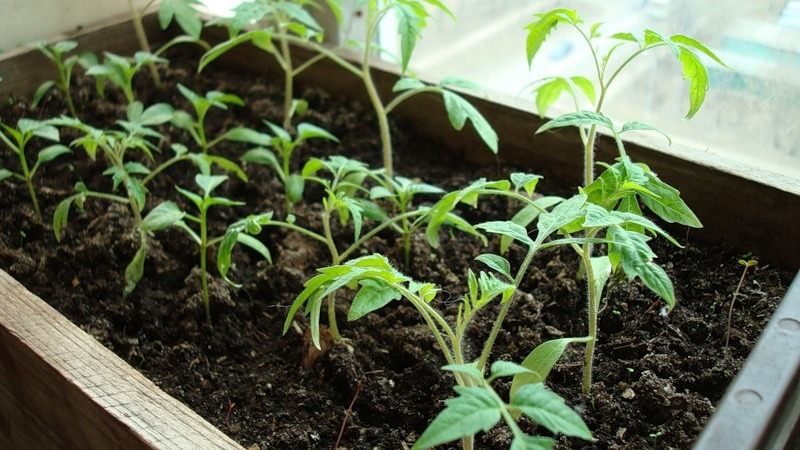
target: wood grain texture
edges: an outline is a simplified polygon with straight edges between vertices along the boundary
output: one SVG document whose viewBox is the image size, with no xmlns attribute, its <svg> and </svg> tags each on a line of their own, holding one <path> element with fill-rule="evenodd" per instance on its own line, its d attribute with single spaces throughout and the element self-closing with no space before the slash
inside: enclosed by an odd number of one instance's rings
<svg viewBox="0 0 800 450">
<path fill-rule="evenodd" d="M 160 449 L 218 449 L 241 450 L 241 447 L 184 405 L 165 393 L 125 362 L 70 322 L 4 272 L 0 270 L 0 448 L 21 450 L 74 449 Z"/>
</svg>

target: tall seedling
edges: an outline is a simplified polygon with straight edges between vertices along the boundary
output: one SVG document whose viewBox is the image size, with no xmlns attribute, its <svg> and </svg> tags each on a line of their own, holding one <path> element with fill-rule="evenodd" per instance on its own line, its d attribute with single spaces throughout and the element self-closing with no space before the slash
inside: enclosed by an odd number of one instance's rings
<svg viewBox="0 0 800 450">
<path fill-rule="evenodd" d="M 583 383 L 584 393 L 590 390 L 593 355 L 597 333 L 597 314 L 604 287 L 612 272 L 622 269 L 630 278 L 638 277 L 672 308 L 675 302 L 673 285 L 663 269 L 653 263 L 654 254 L 647 246 L 646 228 L 636 221 L 643 216 L 639 200 L 652 212 L 667 222 L 701 228 L 701 222 L 681 199 L 677 190 L 662 181 L 645 165 L 633 163 L 627 155 L 620 134 L 637 130 L 661 132 L 652 126 L 639 122 L 629 122 L 618 128 L 602 112 L 609 88 L 630 63 L 651 50 L 663 48 L 672 53 L 682 66 L 684 78 L 689 81 L 689 110 L 684 118 L 692 118 L 704 102 L 708 84 L 708 74 L 699 54 L 705 55 L 724 67 L 728 67 L 710 50 L 695 39 L 682 35 L 666 37 L 652 30 L 644 30 L 642 38 L 630 33 L 617 33 L 605 38 L 600 34 L 600 22 L 587 27 L 574 10 L 556 9 L 543 14 L 527 26 L 527 57 L 530 65 L 553 29 L 562 23 L 575 29 L 589 48 L 596 77 L 593 81 L 581 76 L 549 78 L 541 81 L 535 89 L 537 107 L 542 116 L 564 92 L 573 99 L 576 111 L 559 116 L 539 128 L 538 133 L 560 127 L 577 126 L 584 146 L 584 190 L 593 206 L 592 215 L 582 223 L 567 227 L 567 232 L 583 230 L 587 237 L 595 237 L 602 227 L 607 227 L 608 255 L 594 256 L 592 242 L 588 241 L 576 249 L 581 259 L 587 283 L 589 324 Z M 602 164 L 607 170 L 596 180 L 594 176 L 594 149 L 598 127 L 606 128 L 614 138 L 619 154 L 618 162 L 610 166 Z M 613 44 L 604 54 L 600 53 L 598 42 L 606 38 Z M 592 105 L 591 110 L 581 110 L 581 92 Z M 623 226 L 619 221 L 625 218 L 630 221 Z M 632 49 L 623 55 L 622 49 Z M 622 61 L 612 65 L 612 59 Z"/>
<path fill-rule="evenodd" d="M 412 96 L 425 92 L 440 93 L 443 97 L 449 120 L 455 129 L 461 130 L 469 119 L 481 138 L 495 154 L 499 148 L 497 135 L 479 111 L 452 89 L 466 89 L 480 92 L 482 88 L 474 83 L 455 77 L 444 78 L 437 86 L 429 86 L 414 78 L 408 77 L 400 79 L 394 87 L 394 92 L 400 93 L 387 103 L 381 98 L 371 72 L 371 62 L 376 49 L 375 41 L 381 22 L 390 13 L 394 13 L 399 20 L 398 32 L 401 38 L 401 70 L 406 75 L 413 50 L 429 15 L 425 6 L 437 8 L 452 16 L 451 12 L 438 0 L 360 0 L 358 5 L 365 8 L 367 22 L 360 63 L 352 63 L 321 43 L 322 35 L 314 22 L 297 8 L 296 2 L 257 0 L 256 5 L 272 5 L 267 7 L 246 6 L 241 13 L 243 18 L 267 18 L 261 11 L 272 11 L 280 8 L 296 12 L 294 20 L 299 21 L 292 26 L 255 30 L 239 35 L 209 51 L 201 61 L 201 68 L 240 43 L 249 42 L 275 55 L 279 61 L 288 59 L 273 45 L 273 40 L 279 42 L 282 50 L 292 43 L 309 46 L 319 54 L 295 68 L 288 64 L 281 63 L 287 78 L 287 86 L 291 86 L 288 79 L 323 58 L 328 58 L 357 77 L 362 81 L 377 116 L 381 138 L 383 164 L 388 176 L 393 176 L 392 145 L 388 116 L 398 105 Z M 334 12 L 340 11 L 339 0 L 327 0 Z M 248 22 L 235 20 L 234 36 Z M 284 121 L 288 123 L 286 114 L 291 112 L 291 102 L 286 99 Z M 260 14 L 252 14 L 251 8 L 255 8 Z M 306 5 L 311 2 L 298 2 Z"/>
<path fill-rule="evenodd" d="M 78 46 L 77 42 L 69 40 L 63 40 L 50 45 L 45 41 L 36 42 L 32 45 L 38 50 L 54 64 L 56 68 L 58 76 L 58 81 L 51 80 L 43 82 L 36 91 L 33 98 L 31 106 L 35 108 L 41 100 L 46 92 L 53 88 L 55 88 L 63 94 L 70 113 L 75 118 L 77 114 L 71 95 L 71 83 L 73 70 L 79 59 L 78 55 L 71 55 L 65 58 L 65 54 L 73 50 Z"/>
<path fill-rule="evenodd" d="M 201 71 L 210 63 L 233 48 L 243 43 L 251 42 L 260 49 L 272 55 L 276 60 L 284 73 L 284 98 L 282 127 L 286 130 L 290 129 L 293 117 L 298 110 L 305 110 L 305 102 L 294 98 L 294 81 L 296 76 L 322 58 L 317 57 L 298 65 L 293 57 L 289 41 L 322 43 L 324 31 L 306 8 L 319 8 L 317 2 L 310 0 L 255 0 L 251 2 L 244 2 L 233 9 L 234 17 L 216 20 L 214 24 L 225 24 L 229 31 L 229 39 L 209 50 L 201 59 L 198 70 Z M 327 2 L 340 20 L 341 15 L 337 0 L 330 0 Z M 265 24 L 262 28 L 241 33 L 243 27 L 253 23 Z"/>
</svg>

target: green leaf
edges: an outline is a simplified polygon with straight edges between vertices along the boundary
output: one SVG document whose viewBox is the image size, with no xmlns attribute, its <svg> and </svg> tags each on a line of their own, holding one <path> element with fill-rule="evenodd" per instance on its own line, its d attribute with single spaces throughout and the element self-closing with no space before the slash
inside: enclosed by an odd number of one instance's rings
<svg viewBox="0 0 800 450">
<path fill-rule="evenodd" d="M 552 211 L 540 214 L 537 224 L 537 228 L 539 231 L 539 235 L 536 240 L 540 242 L 546 237 L 563 227 L 584 215 L 584 208 L 587 198 L 586 194 L 579 194 L 568 199 L 555 206 Z"/>
<path fill-rule="evenodd" d="M 547 390 L 542 383 L 527 384 L 519 389 L 510 405 L 513 408 L 517 408 L 536 422 L 554 433 L 558 433 L 587 440 L 592 438 L 591 432 L 578 414 L 564 403 L 564 399 L 552 392 Z"/>
<path fill-rule="evenodd" d="M 538 183 L 543 177 L 539 175 L 530 174 L 526 173 L 513 173 L 510 175 L 510 179 L 516 190 L 524 189 L 528 196 L 532 196 L 535 189 Z"/>
<path fill-rule="evenodd" d="M 174 202 L 166 201 L 153 208 L 142 221 L 140 227 L 142 231 L 156 231 L 164 229 L 174 225 L 183 219 L 186 213 L 179 208 Z"/>
<path fill-rule="evenodd" d="M 544 382 L 555 364 L 560 358 L 568 345 L 575 343 L 583 343 L 588 342 L 590 338 L 586 337 L 578 338 L 563 338 L 546 341 L 537 346 L 523 361 L 521 365 L 530 371 L 527 373 L 520 373 L 513 378 L 510 390 L 510 397 L 513 403 L 513 401 L 518 390 L 525 385 Z"/>
<path fill-rule="evenodd" d="M 174 18 L 184 32 L 195 39 L 199 39 L 202 29 L 203 24 L 194 8 L 199 3 L 193 0 L 161 0 L 159 3 L 158 12 L 159 22 L 162 29 L 166 29 Z"/>
<path fill-rule="evenodd" d="M 419 14 L 416 10 L 403 4 L 395 4 L 394 7 L 398 23 L 398 33 L 400 36 L 401 58 L 401 72 L 404 73 L 408 70 L 408 65 L 417 40 L 420 36 L 420 31 L 425 25 L 424 17 Z"/>
<path fill-rule="evenodd" d="M 684 47 L 688 47 L 692 48 L 701 52 L 722 66 L 728 69 L 733 70 L 731 67 L 726 64 L 713 52 L 698 41 L 692 38 L 688 37 L 684 35 L 675 35 L 670 37 L 671 41 Z"/>
<path fill-rule="evenodd" d="M 511 267 L 510 263 L 506 259 L 501 256 L 493 254 L 481 254 L 475 258 L 475 260 L 483 263 L 490 268 L 507 277 L 507 279 L 512 280 L 514 278 L 511 274 Z"/>
<path fill-rule="evenodd" d="M 596 100 L 596 94 L 594 85 L 588 78 L 580 76 L 574 76 L 569 79 L 584 93 L 584 94 L 590 101 L 593 105 Z"/>
<path fill-rule="evenodd" d="M 198 67 L 198 72 L 200 72 L 209 64 L 240 44 L 247 42 L 254 42 L 260 48 L 269 52 L 273 52 L 274 48 L 271 43 L 272 37 L 272 32 L 265 29 L 258 29 L 249 31 L 221 43 L 213 47 L 204 54 L 201 58 Z M 256 5 L 256 3 L 250 2 L 246 2 L 239 6 L 248 5 Z"/>
<path fill-rule="evenodd" d="M 409 77 L 405 77 L 398 80 L 395 84 L 393 88 L 393 92 L 398 92 L 415 89 L 420 89 L 425 87 L 426 85 L 418 79 Z"/>
<path fill-rule="evenodd" d="M 638 276 L 646 286 L 666 301 L 670 308 L 674 307 L 676 300 L 672 283 L 665 271 L 659 266 L 653 262 L 655 255 L 647 244 L 648 237 L 639 233 L 627 231 L 618 226 L 613 226 L 608 229 L 607 236 L 612 242 L 614 254 L 620 258 L 620 263 L 629 280 Z"/>
<path fill-rule="evenodd" d="M 593 286 L 597 307 L 602 298 L 604 288 L 613 271 L 613 266 L 608 256 L 597 256 L 589 258 L 594 277 L 594 286 Z"/>
<path fill-rule="evenodd" d="M 529 247 L 533 246 L 534 242 L 528 235 L 527 229 L 510 221 L 489 221 L 476 225 L 476 228 L 482 229 L 488 232 L 507 236 L 524 244 Z"/>
<path fill-rule="evenodd" d="M 510 450 L 551 450 L 555 445 L 555 440 L 549 437 L 521 435 L 523 436 L 515 436 L 511 445 Z"/>
<path fill-rule="evenodd" d="M 644 32 L 645 46 L 650 47 L 659 45 L 663 45 L 667 46 L 677 59 L 679 55 L 679 47 L 672 42 L 664 36 L 659 33 L 649 29 L 645 29 Z"/>
<path fill-rule="evenodd" d="M 160 125 L 169 122 L 175 114 L 173 107 L 165 103 L 157 103 L 145 109 L 137 120 L 130 120 L 144 126 L 149 126 Z"/>
<path fill-rule="evenodd" d="M 58 157 L 72 152 L 69 148 L 65 146 L 60 144 L 49 146 L 41 150 L 38 154 L 37 160 L 32 170 L 31 171 L 32 173 L 36 171 L 40 165 L 51 161 Z"/>
<path fill-rule="evenodd" d="M 531 370 L 521 365 L 507 361 L 495 361 L 491 366 L 490 371 L 491 376 L 490 380 L 503 377 L 509 377 L 521 374 L 530 374 Z"/>
<path fill-rule="evenodd" d="M 307 123 L 300 123 L 297 127 L 298 141 L 300 141 L 314 138 L 318 138 L 330 140 L 335 142 L 339 142 L 337 138 L 326 130 L 315 125 Z"/>
<path fill-rule="evenodd" d="M 601 113 L 590 111 L 575 112 L 567 113 L 557 117 L 547 122 L 536 131 L 537 134 L 546 131 L 557 128 L 576 126 L 590 126 L 594 125 L 604 127 L 614 132 L 613 122 L 608 117 Z"/>
<path fill-rule="evenodd" d="M 524 27 L 528 31 L 528 35 L 526 39 L 526 51 L 529 67 L 530 67 L 534 58 L 549 35 L 556 27 L 559 23 L 566 22 L 576 24 L 581 22 L 574 10 L 559 8 L 550 11 L 546 13 L 537 15 L 538 19 Z"/>
<path fill-rule="evenodd" d="M 54 212 L 53 219 L 53 228 L 56 239 L 60 242 L 62 229 L 67 226 L 70 207 L 74 201 L 78 207 L 82 207 L 85 196 L 79 192 L 79 193 L 71 196 L 61 201 L 57 206 Z"/>
<path fill-rule="evenodd" d="M 291 174 L 286 178 L 285 185 L 285 192 L 288 199 L 290 203 L 294 204 L 298 202 L 302 199 L 305 185 L 305 179 L 299 174 Z"/>
<path fill-rule="evenodd" d="M 204 197 L 208 197 L 218 186 L 227 181 L 228 177 L 224 175 L 215 175 L 197 174 L 195 177 L 195 183 L 202 189 L 204 193 Z"/>
<path fill-rule="evenodd" d="M 701 60 L 692 52 L 684 47 L 680 47 L 679 58 L 683 68 L 683 78 L 689 80 L 689 96 L 690 108 L 684 118 L 691 119 L 698 111 L 704 102 L 709 83 L 708 74 L 706 69 Z"/>
<path fill-rule="evenodd" d="M 442 93 L 448 117 L 454 129 L 458 130 L 462 130 L 468 118 L 471 121 L 476 131 L 484 142 L 495 155 L 498 151 L 498 136 L 491 126 L 475 107 L 462 97 L 455 93 L 450 91 L 443 91 Z"/>
<path fill-rule="evenodd" d="M 15 174 L 7 169 L 0 169 L 0 181 L 4 180 L 15 175 Z"/>
<path fill-rule="evenodd" d="M 283 172 L 282 167 L 274 153 L 270 150 L 263 148 L 256 148 L 246 152 L 242 157 L 242 161 L 246 163 L 254 163 L 271 167 L 280 173 L 282 179 L 285 175 Z"/>
<path fill-rule="evenodd" d="M 483 380 L 484 378 L 483 372 L 476 367 L 472 364 L 450 364 L 442 367 L 442 370 L 464 374 L 470 376 L 473 380 L 477 382 Z"/>
<path fill-rule="evenodd" d="M 146 202 L 146 195 L 148 191 L 146 187 L 142 184 L 140 180 L 132 177 L 128 177 L 126 187 L 128 191 L 133 196 L 139 210 L 140 212 L 144 209 Z"/>
<path fill-rule="evenodd" d="M 388 284 L 377 280 L 367 279 L 359 281 L 361 288 L 353 299 L 352 304 L 348 313 L 347 320 L 352 321 L 359 319 L 369 313 L 379 309 L 392 301 L 401 299 L 401 295 L 395 288 Z"/>
<path fill-rule="evenodd" d="M 536 219 L 542 211 L 555 205 L 565 200 L 561 197 L 549 196 L 539 198 L 534 201 L 535 205 L 527 205 L 513 216 L 511 221 L 521 226 L 526 227 Z M 511 238 L 507 236 L 502 236 L 500 244 L 500 253 L 506 253 L 512 242 Z"/>
<path fill-rule="evenodd" d="M 665 133 L 658 129 L 648 124 L 636 121 L 630 122 L 624 124 L 620 130 L 620 134 L 624 133 L 624 132 L 637 130 L 644 131 L 653 131 L 658 133 L 665 137 L 668 141 L 669 145 L 672 145 L 672 141 L 670 137 Z"/>
<path fill-rule="evenodd" d="M 224 139 L 237 142 L 244 142 L 265 147 L 272 146 L 272 137 L 265 133 L 261 133 L 252 129 L 243 127 L 236 127 L 229 130 L 224 133 Z"/>
<path fill-rule="evenodd" d="M 501 418 L 501 410 L 491 392 L 485 388 L 477 386 L 468 387 L 460 386 L 454 386 L 458 396 L 446 401 L 446 407 L 430 424 L 415 443 L 412 449 L 423 449 L 432 447 L 483 431 L 489 431 Z"/>
<path fill-rule="evenodd" d="M 127 296 L 133 291 L 143 275 L 144 271 L 144 265 L 146 258 L 146 245 L 141 245 L 132 260 L 126 268 L 124 277 L 125 281 L 124 294 Z"/>
<path fill-rule="evenodd" d="M 243 246 L 247 247 L 256 252 L 266 261 L 271 264 L 272 262 L 271 254 L 266 246 L 259 240 L 254 237 L 244 233 L 239 233 L 237 236 L 236 241 Z"/>
<path fill-rule="evenodd" d="M 35 92 L 31 105 L 32 108 L 36 108 L 43 97 L 49 90 L 55 86 L 55 81 L 46 81 L 39 86 L 39 87 Z"/>
<path fill-rule="evenodd" d="M 239 234 L 242 234 L 237 230 L 233 230 L 229 228 L 219 245 L 217 249 L 217 255 L 216 253 L 218 271 L 225 281 L 234 286 L 240 287 L 226 276 L 231 266 L 231 258 L 232 250 L 236 243 L 237 243 Z"/>
<path fill-rule="evenodd" d="M 647 180 L 642 186 L 653 195 L 641 193 L 640 196 L 645 205 L 654 213 L 664 220 L 670 223 L 676 223 L 695 228 L 702 228 L 702 224 L 696 216 L 680 197 L 680 192 L 676 189 L 660 180 L 658 177 L 651 173 L 646 173 Z"/>
</svg>

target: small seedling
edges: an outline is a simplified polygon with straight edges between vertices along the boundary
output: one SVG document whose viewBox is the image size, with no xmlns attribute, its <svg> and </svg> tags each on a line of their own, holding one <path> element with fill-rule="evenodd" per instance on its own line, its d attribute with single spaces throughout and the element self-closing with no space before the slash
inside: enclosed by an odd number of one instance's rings
<svg viewBox="0 0 800 450">
<path fill-rule="evenodd" d="M 382 174 L 375 179 L 380 184 L 370 189 L 370 198 L 374 200 L 386 200 L 390 203 L 401 216 L 412 209 L 414 196 L 419 194 L 440 195 L 446 193 L 441 188 L 425 183 L 399 176 L 389 177 Z M 403 256 L 404 266 L 406 270 L 410 269 L 410 252 L 411 248 L 410 241 L 411 237 L 424 223 L 420 221 L 413 221 L 404 218 L 399 225 L 399 232 L 403 241 Z"/>
<path fill-rule="evenodd" d="M 208 49 L 209 45 L 200 39 L 203 23 L 199 17 L 196 8 L 203 6 L 198 0 L 159 0 L 158 5 L 158 17 L 161 28 L 166 29 L 174 19 L 186 34 L 174 38 L 153 53 L 143 25 L 142 20 L 147 10 L 154 2 L 150 1 L 138 12 L 132 0 L 127 0 L 137 38 L 142 52 L 160 55 L 168 48 L 176 44 L 185 42 L 196 43 Z M 146 61 L 156 87 L 160 88 L 162 83 L 155 64 L 158 61 Z"/>
<path fill-rule="evenodd" d="M 259 241 L 240 231 L 244 230 L 251 231 L 247 227 L 240 229 L 236 227 L 230 228 L 224 235 L 210 238 L 208 228 L 208 210 L 214 206 L 243 206 L 244 202 L 232 200 L 222 197 L 212 196 L 213 191 L 229 178 L 223 175 L 211 175 L 207 173 L 200 173 L 195 176 L 195 183 L 201 188 L 202 196 L 180 187 L 176 187 L 179 193 L 191 201 L 197 207 L 197 214 L 190 214 L 180 209 L 175 203 L 166 202 L 153 209 L 144 219 L 141 228 L 146 231 L 157 231 L 171 226 L 175 226 L 185 231 L 199 247 L 199 260 L 201 287 L 206 320 L 211 322 L 211 311 L 208 284 L 207 257 L 208 249 L 218 244 L 217 260 L 230 261 L 230 255 L 236 241 L 255 250 L 270 263 L 271 259 L 268 249 Z M 192 229 L 185 221 L 194 222 L 199 228 L 199 233 Z M 232 241 L 226 239 L 229 234 L 235 234 Z"/>
<path fill-rule="evenodd" d="M 262 147 L 258 147 L 250 150 L 241 158 L 244 163 L 254 163 L 268 166 L 273 168 L 284 186 L 287 212 L 291 210 L 293 205 L 301 199 L 305 188 L 305 178 L 299 173 L 292 173 L 291 166 L 293 153 L 306 141 L 312 139 L 323 139 L 338 142 L 337 138 L 322 128 L 308 123 L 300 123 L 297 127 L 297 135 L 294 140 L 287 131 L 268 121 L 263 121 L 271 130 L 272 135 L 262 134 L 261 139 L 269 141 L 269 145 L 277 152 L 280 159 L 269 149 Z"/>
<path fill-rule="evenodd" d="M 124 204 L 128 206 L 134 219 L 135 229 L 140 239 L 140 245 L 134 257 L 125 269 L 125 295 L 131 293 L 143 275 L 146 256 L 148 234 L 141 228 L 143 211 L 146 205 L 148 192 L 144 180 L 152 171 L 143 164 L 127 158 L 129 150 L 139 150 L 149 159 L 153 160 L 153 152 L 159 148 L 149 140 L 164 137 L 152 128 L 170 121 L 174 112 L 172 107 L 163 103 L 150 106 L 146 110 L 140 102 L 132 102 L 127 109 L 127 119 L 116 122 L 123 130 L 101 130 L 86 124 L 75 118 L 63 117 L 52 122 L 56 124 L 76 129 L 85 135 L 71 142 L 73 146 L 81 146 L 91 159 L 95 159 L 99 148 L 109 165 L 104 174 L 112 178 L 112 192 L 93 191 L 81 182 L 76 185 L 76 193 L 60 202 L 53 215 L 53 228 L 57 240 L 61 240 L 61 231 L 67 225 L 70 208 L 73 203 L 81 210 L 86 198 L 96 198 Z M 126 193 L 120 196 L 114 193 L 121 185 Z"/>
<path fill-rule="evenodd" d="M 245 2 L 232 9 L 233 17 L 217 19 L 211 23 L 228 26 L 229 39 L 209 50 L 202 58 L 199 65 L 199 71 L 203 70 L 208 64 L 242 43 L 251 42 L 258 48 L 272 55 L 284 72 L 284 100 L 282 129 L 289 130 L 297 108 L 305 109 L 305 102 L 294 98 L 294 81 L 297 76 L 322 58 L 317 57 L 296 66 L 289 43 L 290 37 L 298 42 L 308 43 L 313 42 L 320 43 L 324 38 L 324 30 L 308 11 L 309 7 L 318 8 L 318 2 L 311 0 L 257 0 L 249 2 Z M 338 0 L 326 0 L 337 17 L 341 22 L 341 8 Z M 260 28 L 241 33 L 243 28 L 254 23 L 268 24 Z M 273 40 L 277 41 L 278 45 L 274 45 Z"/>
<path fill-rule="evenodd" d="M 75 118 L 77 114 L 72 98 L 70 89 L 73 70 L 79 59 L 78 55 L 72 55 L 64 59 L 65 54 L 73 50 L 78 46 L 77 42 L 69 40 L 65 40 L 53 44 L 49 44 L 43 40 L 32 45 L 55 64 L 58 76 L 58 81 L 45 81 L 35 92 L 31 106 L 35 108 L 49 89 L 55 88 L 63 94 L 70 113 Z"/>
<path fill-rule="evenodd" d="M 194 111 L 195 117 L 184 111 L 177 111 L 172 120 L 172 124 L 188 132 L 200 149 L 202 153 L 207 154 L 209 149 L 221 141 L 227 138 L 226 133 L 222 133 L 216 138 L 209 140 L 206 133 L 205 124 L 205 120 L 208 113 L 211 108 L 215 108 L 227 111 L 228 105 L 244 106 L 243 100 L 238 96 L 218 91 L 209 91 L 203 96 L 201 96 L 179 83 L 178 88 L 181 93 L 190 103 Z"/>
<path fill-rule="evenodd" d="M 730 339 L 732 318 L 734 306 L 736 299 L 739 294 L 745 278 L 747 272 L 749 268 L 757 265 L 758 261 L 751 259 L 746 261 L 741 259 L 737 262 L 743 266 L 742 274 L 738 283 L 730 304 L 728 314 L 728 320 L 726 336 L 725 348 L 728 348 Z"/>
<path fill-rule="evenodd" d="M 130 104 L 136 101 L 133 85 L 134 78 L 144 66 L 168 62 L 167 60 L 151 53 L 140 51 L 135 54 L 133 58 L 124 57 L 105 51 L 103 64 L 99 63 L 94 55 L 87 55 L 79 61 L 87 68 L 86 74 L 95 77 L 97 93 L 104 97 L 105 83 L 109 81 L 123 92 L 128 103 Z"/>
<path fill-rule="evenodd" d="M 286 74 L 287 86 L 291 86 L 290 79 L 321 59 L 328 58 L 362 81 L 376 113 L 381 137 L 383 165 L 388 176 L 393 176 L 392 145 L 388 116 L 399 104 L 413 96 L 425 92 L 439 93 L 443 96 L 448 118 L 455 129 L 461 130 L 469 119 L 481 138 L 495 154 L 499 148 L 497 135 L 479 111 L 452 89 L 465 89 L 482 92 L 481 88 L 474 83 L 453 77 L 443 79 L 439 85 L 430 86 L 410 77 L 400 79 L 393 89 L 399 94 L 388 103 L 381 99 L 371 73 L 371 61 L 375 48 L 375 42 L 380 23 L 390 12 L 394 12 L 399 20 L 398 32 L 401 37 L 401 70 L 405 75 L 414 48 L 429 15 L 426 6 L 439 9 L 452 17 L 452 13 L 438 0 L 393 0 L 382 2 L 371 0 L 362 2 L 366 8 L 366 24 L 360 64 L 352 63 L 321 43 L 322 35 L 317 25 L 310 16 L 300 15 L 297 4 L 310 2 L 268 2 L 265 0 L 241 5 L 238 17 L 227 21 L 232 38 L 206 53 L 200 63 L 200 69 L 241 43 L 250 42 L 277 57 Z M 245 24 L 257 19 L 266 17 L 277 11 L 295 11 L 298 15 L 289 15 L 290 22 L 279 22 L 283 27 L 254 30 L 238 34 Z M 292 68 L 290 57 L 282 56 L 288 49 L 288 43 L 305 45 L 319 54 L 296 68 Z M 284 117 L 284 128 L 288 128 L 291 108 L 290 91 L 287 87 Z M 334 11 L 341 11 L 338 0 L 327 0 Z M 277 51 L 272 40 L 277 40 L 283 50 Z"/>
<path fill-rule="evenodd" d="M 42 216 L 33 183 L 33 179 L 39 169 L 42 165 L 50 162 L 61 156 L 72 152 L 69 148 L 60 144 L 54 144 L 39 150 L 35 164 L 31 168 L 26 153 L 30 140 L 35 137 L 59 143 L 60 137 L 58 129 L 46 121 L 40 121 L 24 118 L 19 120 L 16 129 L 0 122 L 0 140 L 11 150 L 16 154 L 20 165 L 20 172 L 14 172 L 6 168 L 0 168 L 0 181 L 10 177 L 23 181 L 27 187 L 36 216 L 41 222 Z"/>
</svg>

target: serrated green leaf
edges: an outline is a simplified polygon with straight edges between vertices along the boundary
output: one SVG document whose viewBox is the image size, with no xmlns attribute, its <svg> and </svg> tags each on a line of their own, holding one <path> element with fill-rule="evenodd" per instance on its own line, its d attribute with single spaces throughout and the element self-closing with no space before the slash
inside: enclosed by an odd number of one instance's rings
<svg viewBox="0 0 800 450">
<path fill-rule="evenodd" d="M 353 299 L 347 318 L 348 321 L 354 321 L 364 316 L 369 313 L 379 309 L 391 302 L 400 299 L 401 295 L 395 288 L 388 284 L 377 280 L 366 279 L 360 281 L 361 288 Z"/>
<path fill-rule="evenodd" d="M 432 447 L 483 431 L 488 431 L 499 421 L 501 416 L 500 409 L 490 391 L 484 388 L 476 386 L 470 387 L 456 386 L 457 397 L 447 400 L 446 407 L 430 424 L 415 443 L 412 449 L 423 449 Z"/>
<path fill-rule="evenodd" d="M 532 196 L 535 189 L 538 183 L 543 177 L 539 175 L 530 174 L 526 173 L 513 173 L 510 175 L 510 179 L 516 190 L 524 189 L 528 196 Z"/>
<path fill-rule="evenodd" d="M 549 35 L 556 27 L 559 23 L 571 21 L 573 23 L 577 23 L 581 22 L 574 10 L 559 8 L 550 11 L 546 13 L 537 15 L 537 20 L 524 27 L 528 32 L 526 39 L 526 51 L 529 67 L 530 67 L 534 58 Z"/>
<path fill-rule="evenodd" d="M 670 223 L 676 223 L 695 228 L 702 228 L 702 224 L 688 206 L 680 197 L 680 192 L 676 189 L 662 181 L 652 173 L 646 173 L 647 180 L 642 186 L 653 195 L 642 193 L 640 196 L 645 205 L 654 213 L 664 220 Z"/>
<path fill-rule="evenodd" d="M 489 221 L 476 225 L 476 228 L 482 229 L 488 232 L 510 237 L 515 240 L 519 241 L 529 247 L 533 246 L 534 242 L 528 235 L 527 229 L 510 221 Z"/>
<path fill-rule="evenodd" d="M 618 226 L 613 226 L 608 229 L 607 236 L 612 243 L 615 254 L 619 257 L 621 266 L 630 280 L 638 276 L 647 287 L 662 298 L 672 308 L 676 302 L 673 285 L 665 271 L 652 261 L 656 256 L 647 244 L 648 237 L 638 233 L 628 231 Z"/>
<path fill-rule="evenodd" d="M 692 38 L 688 37 L 684 35 L 675 35 L 670 37 L 671 41 L 682 46 L 690 47 L 701 52 L 722 66 L 728 69 L 733 70 L 731 67 L 726 64 L 713 52 L 698 41 Z"/>
<path fill-rule="evenodd" d="M 160 204 L 151 210 L 142 221 L 140 228 L 144 231 L 158 231 L 172 226 L 183 219 L 186 213 L 179 208 L 174 202 L 168 201 Z"/>
<path fill-rule="evenodd" d="M 468 118 L 471 121 L 475 130 L 492 152 L 496 154 L 498 150 L 498 136 L 491 126 L 475 107 L 462 97 L 455 93 L 450 91 L 443 91 L 442 93 L 448 117 L 454 129 L 458 130 L 462 130 Z"/>
<path fill-rule="evenodd" d="M 537 224 L 537 228 L 540 232 L 536 240 L 540 242 L 549 235 L 584 215 L 584 208 L 587 198 L 586 194 L 579 194 L 565 200 L 554 207 L 552 211 L 540 214 Z"/>
<path fill-rule="evenodd" d="M 689 80 L 689 95 L 690 107 L 684 119 L 690 119 L 697 113 L 704 102 L 709 83 L 708 74 L 706 69 L 701 60 L 692 52 L 684 47 L 680 47 L 679 52 L 679 59 L 683 68 L 683 78 Z"/>
<path fill-rule="evenodd" d="M 578 414 L 564 403 L 564 399 L 552 392 L 547 390 L 542 383 L 526 384 L 518 390 L 510 406 L 520 410 L 536 422 L 554 433 L 558 433 L 587 440 L 592 438 L 591 432 Z"/>
<path fill-rule="evenodd" d="M 636 121 L 630 122 L 624 124 L 620 130 L 620 134 L 624 133 L 624 132 L 637 130 L 640 131 L 653 131 L 658 133 L 665 137 L 668 141 L 669 145 L 672 145 L 672 141 L 669 135 L 658 129 L 648 124 Z"/>
<path fill-rule="evenodd" d="M 536 219 L 542 211 L 555 205 L 565 200 L 561 197 L 549 196 L 539 198 L 534 201 L 535 205 L 527 205 L 519 211 L 512 217 L 511 221 L 521 226 L 526 227 Z M 512 238 L 502 235 L 500 245 L 500 253 L 506 253 L 512 242 Z"/>
</svg>

